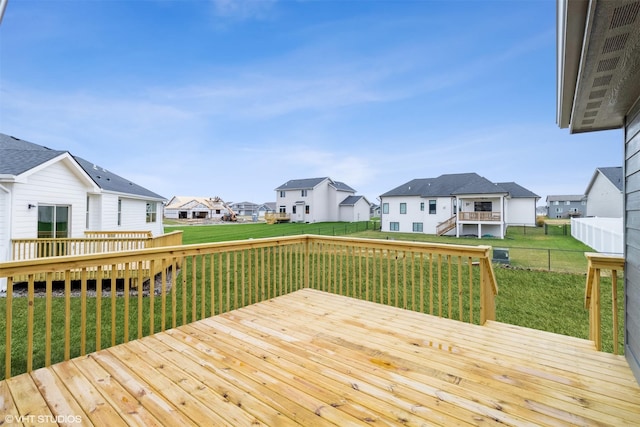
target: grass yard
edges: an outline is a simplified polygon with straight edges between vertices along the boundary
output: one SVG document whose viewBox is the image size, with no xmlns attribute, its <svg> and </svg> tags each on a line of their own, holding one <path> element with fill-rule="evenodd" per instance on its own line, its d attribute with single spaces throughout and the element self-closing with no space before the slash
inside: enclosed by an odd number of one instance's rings
<svg viewBox="0 0 640 427">
<path fill-rule="evenodd" d="M 497 248 L 509 248 L 510 266 L 527 269 L 566 272 L 581 274 L 586 273 L 587 262 L 583 252 L 590 252 L 594 250 L 568 235 L 561 233 L 553 233 L 545 234 L 544 227 L 528 227 L 514 226 L 507 229 L 506 239 L 486 238 L 458 238 L 450 236 L 440 236 L 412 233 L 383 232 L 367 230 L 354 233 L 352 237 L 376 238 L 438 243 L 473 245 L 487 245 Z"/>
<path fill-rule="evenodd" d="M 214 242 L 287 236 L 309 234 L 337 236 L 369 231 L 374 232 L 375 229 L 379 229 L 379 222 L 371 221 L 364 221 L 351 223 L 339 222 L 315 223 L 281 223 L 275 224 L 257 223 L 225 223 L 213 225 L 175 225 L 165 226 L 165 232 L 167 233 L 179 230 L 183 230 L 183 244 L 207 243 Z"/>
</svg>

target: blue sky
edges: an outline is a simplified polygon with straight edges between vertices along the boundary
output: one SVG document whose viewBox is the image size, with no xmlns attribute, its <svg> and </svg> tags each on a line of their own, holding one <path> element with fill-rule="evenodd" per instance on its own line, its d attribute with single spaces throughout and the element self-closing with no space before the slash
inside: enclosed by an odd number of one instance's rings
<svg viewBox="0 0 640 427">
<path fill-rule="evenodd" d="M 67 150 L 169 198 L 175 195 L 221 197 L 227 201 L 275 201 L 275 188 L 290 179 L 328 176 L 351 186 L 374 203 L 380 194 L 414 178 L 436 177 L 441 174 L 475 172 L 494 182 L 515 181 L 541 196 L 540 206 L 548 194 L 582 194 L 597 167 L 622 165 L 622 130 L 573 135 L 555 124 L 555 1 L 291 0 L 135 0 L 103 1 L 10 0 L 0 27 L 0 132 L 53 148 Z"/>
</svg>

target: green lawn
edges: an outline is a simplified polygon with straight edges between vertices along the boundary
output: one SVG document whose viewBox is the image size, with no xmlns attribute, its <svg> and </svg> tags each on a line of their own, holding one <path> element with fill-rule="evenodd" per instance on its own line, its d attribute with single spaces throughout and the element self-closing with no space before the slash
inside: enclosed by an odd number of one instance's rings
<svg viewBox="0 0 640 427">
<path fill-rule="evenodd" d="M 250 239 L 307 234 L 328 235 L 334 236 L 351 234 L 361 232 L 372 231 L 379 227 L 379 222 L 368 221 L 350 223 L 340 222 L 314 223 L 287 223 L 269 224 L 257 222 L 253 223 L 225 223 L 213 225 L 175 225 L 165 226 L 165 233 L 179 230 L 183 230 L 183 244 L 191 244 Z"/>
</svg>

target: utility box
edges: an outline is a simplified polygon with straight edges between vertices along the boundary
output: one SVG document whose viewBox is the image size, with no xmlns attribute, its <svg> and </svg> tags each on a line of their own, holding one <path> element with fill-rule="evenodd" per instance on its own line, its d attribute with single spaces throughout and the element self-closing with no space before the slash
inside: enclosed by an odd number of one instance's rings
<svg viewBox="0 0 640 427">
<path fill-rule="evenodd" d="M 495 263 L 508 264 L 510 263 L 509 254 L 509 249 L 507 248 L 494 248 L 493 251 L 493 257 L 492 262 Z"/>
</svg>

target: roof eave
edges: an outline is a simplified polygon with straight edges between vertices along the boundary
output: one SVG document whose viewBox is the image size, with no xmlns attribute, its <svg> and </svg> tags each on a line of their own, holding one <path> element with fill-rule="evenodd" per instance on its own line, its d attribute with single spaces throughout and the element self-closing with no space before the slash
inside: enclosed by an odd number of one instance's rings
<svg viewBox="0 0 640 427">
<path fill-rule="evenodd" d="M 557 121 L 560 128 L 566 128 L 570 126 L 576 88 L 577 84 L 585 32 L 585 25 L 589 3 L 583 0 L 558 0 L 557 5 Z"/>
</svg>

